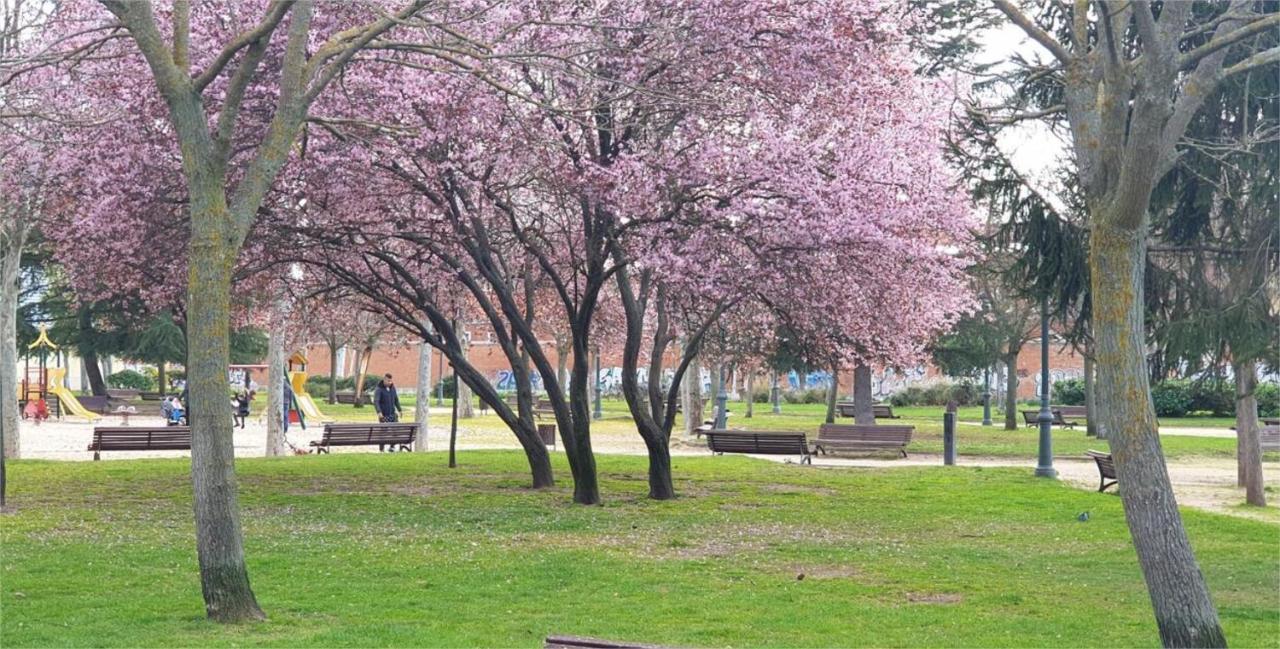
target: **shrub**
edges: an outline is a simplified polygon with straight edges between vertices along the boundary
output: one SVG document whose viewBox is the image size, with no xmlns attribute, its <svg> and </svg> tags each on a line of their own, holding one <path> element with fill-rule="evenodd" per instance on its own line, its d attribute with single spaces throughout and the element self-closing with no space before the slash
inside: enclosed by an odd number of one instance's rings
<svg viewBox="0 0 1280 649">
<path fill-rule="evenodd" d="M 812 388 L 808 389 L 787 391 L 783 393 L 783 399 L 786 403 L 799 404 L 818 404 L 826 402 L 827 394 L 827 389 L 823 388 Z"/>
<path fill-rule="evenodd" d="M 1255 392 L 1258 404 L 1259 415 L 1263 417 L 1280 417 L 1280 386 L 1274 383 L 1263 383 L 1258 386 Z"/>
<path fill-rule="evenodd" d="M 1191 383 L 1189 387 L 1189 392 L 1191 403 L 1189 410 L 1193 412 L 1209 412 L 1218 417 L 1234 416 L 1236 403 L 1234 382 L 1219 380 L 1204 380 Z"/>
<path fill-rule="evenodd" d="M 133 389 L 141 391 L 150 391 L 154 390 L 155 383 L 154 379 L 134 370 L 126 369 L 108 376 L 106 382 L 110 387 L 122 389 Z"/>
<path fill-rule="evenodd" d="M 1068 378 L 1052 383 L 1051 388 L 1052 399 L 1054 404 L 1063 405 L 1085 405 L 1085 395 L 1084 380 L 1080 378 Z"/>
<path fill-rule="evenodd" d="M 919 405 L 938 406 L 946 406 L 952 399 L 960 406 L 972 405 L 981 402 L 981 391 L 975 384 L 965 381 L 958 383 L 940 381 L 924 386 L 910 386 L 890 396 L 888 400 L 890 404 L 898 407 Z"/>
<path fill-rule="evenodd" d="M 1156 415 L 1160 417 L 1183 417 L 1189 412 L 1192 404 L 1191 392 L 1189 382 L 1182 380 L 1165 380 L 1153 386 L 1151 391 Z"/>
</svg>

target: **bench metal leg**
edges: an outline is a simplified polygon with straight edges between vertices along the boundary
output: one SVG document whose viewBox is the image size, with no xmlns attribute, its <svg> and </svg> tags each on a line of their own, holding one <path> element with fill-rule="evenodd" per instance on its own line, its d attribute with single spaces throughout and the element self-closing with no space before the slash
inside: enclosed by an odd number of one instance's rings
<svg viewBox="0 0 1280 649">
<path fill-rule="evenodd" d="M 100 453 L 97 451 L 94 452 L 93 460 L 95 461 L 99 461 L 100 459 Z"/>
<path fill-rule="evenodd" d="M 801 464 L 808 464 L 812 465 L 812 456 L 807 454 L 802 456 Z"/>
<path fill-rule="evenodd" d="M 1100 486 L 1098 490 L 1099 493 L 1105 492 L 1109 487 L 1113 486 L 1118 484 L 1118 481 L 1112 481 L 1108 483 L 1105 478 L 1100 478 Z"/>
</svg>

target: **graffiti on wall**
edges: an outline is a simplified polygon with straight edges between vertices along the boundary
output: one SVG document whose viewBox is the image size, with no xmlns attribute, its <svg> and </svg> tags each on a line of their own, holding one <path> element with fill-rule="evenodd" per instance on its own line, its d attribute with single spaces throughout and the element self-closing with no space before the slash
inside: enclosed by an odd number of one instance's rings
<svg viewBox="0 0 1280 649">
<path fill-rule="evenodd" d="M 825 389 L 829 387 L 831 383 L 831 376 L 830 372 L 819 370 L 810 372 L 804 376 L 803 385 L 803 389 Z M 796 371 L 792 370 L 788 374 L 786 378 L 788 387 L 793 390 L 802 388 L 800 377 Z"/>
<path fill-rule="evenodd" d="M 875 399 L 884 399 L 897 392 L 912 386 L 924 386 L 934 381 L 927 378 L 927 369 L 922 365 L 900 369 L 886 368 L 872 374 L 872 394 Z"/>
<path fill-rule="evenodd" d="M 1049 372 L 1051 386 L 1059 381 L 1069 379 L 1083 379 L 1083 368 L 1071 368 L 1055 369 L 1051 368 Z M 1036 372 L 1034 376 L 1035 380 L 1035 393 L 1038 398 L 1043 395 L 1042 378 L 1040 373 Z"/>
</svg>

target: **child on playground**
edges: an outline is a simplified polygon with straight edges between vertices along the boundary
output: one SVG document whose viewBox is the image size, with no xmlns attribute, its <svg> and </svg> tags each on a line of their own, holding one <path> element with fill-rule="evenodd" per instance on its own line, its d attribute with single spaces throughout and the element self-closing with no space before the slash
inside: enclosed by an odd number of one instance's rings
<svg viewBox="0 0 1280 649">
<path fill-rule="evenodd" d="M 233 405 L 235 409 L 233 413 L 233 426 L 244 430 L 246 420 L 250 412 L 250 405 L 255 393 L 251 390 L 249 391 L 242 391 L 237 394 L 233 401 Z"/>
</svg>

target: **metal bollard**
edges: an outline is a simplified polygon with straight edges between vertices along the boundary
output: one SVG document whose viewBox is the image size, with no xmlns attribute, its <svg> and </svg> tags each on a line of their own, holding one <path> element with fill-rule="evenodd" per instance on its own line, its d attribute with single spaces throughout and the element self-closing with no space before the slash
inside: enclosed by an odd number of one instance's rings
<svg viewBox="0 0 1280 649">
<path fill-rule="evenodd" d="M 944 465 L 951 466 L 955 465 L 956 457 L 955 432 L 956 426 L 956 412 L 949 411 L 944 414 L 944 429 L 943 433 L 944 449 Z"/>
</svg>

